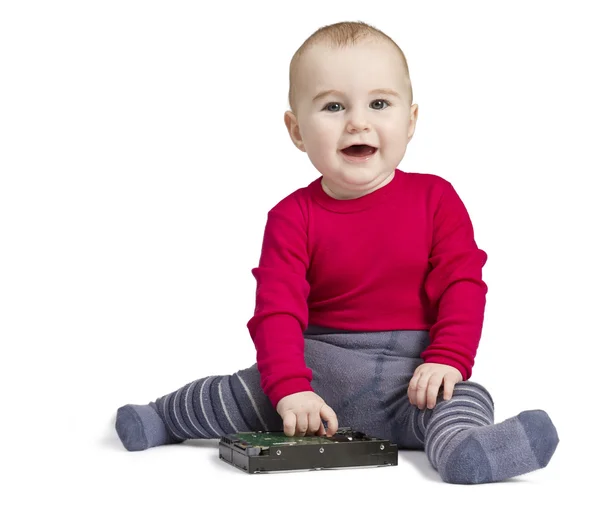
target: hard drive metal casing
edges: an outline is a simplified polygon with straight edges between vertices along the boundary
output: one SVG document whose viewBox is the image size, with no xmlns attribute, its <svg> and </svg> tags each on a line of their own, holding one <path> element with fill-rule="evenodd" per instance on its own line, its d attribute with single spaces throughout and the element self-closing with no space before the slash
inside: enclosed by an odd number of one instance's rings
<svg viewBox="0 0 600 521">
<path fill-rule="evenodd" d="M 232 434 L 221 437 L 219 444 L 219 457 L 224 461 L 248 473 L 257 473 L 361 467 L 396 466 L 398 462 L 398 447 L 387 440 L 371 437 L 349 428 L 342 428 L 332 437 L 328 438 L 324 436 L 287 437 L 283 432 L 249 432 Z"/>
</svg>

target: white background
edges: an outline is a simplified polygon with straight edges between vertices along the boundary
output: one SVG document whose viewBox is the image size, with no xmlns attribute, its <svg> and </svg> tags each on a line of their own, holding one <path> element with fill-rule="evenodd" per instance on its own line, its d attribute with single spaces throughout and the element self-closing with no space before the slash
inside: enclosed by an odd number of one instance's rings
<svg viewBox="0 0 600 521">
<path fill-rule="evenodd" d="M 104 1 L 2 2 L 0 9 L 0 318 L 3 499 L 0 505 L 2 519 L 238 519 L 298 519 L 345 516 L 390 519 L 411 515 L 411 519 L 524 518 L 554 514 L 575 516 L 591 505 L 592 482 L 597 483 L 598 256 L 597 156 L 600 85 L 597 78 L 599 39 L 591 2 L 407 2 L 403 1 L 203 2 Z M 254 348 L 245 325 L 253 313 L 255 283 L 250 270 L 257 265 L 267 211 L 287 194 L 319 177 L 307 158 L 292 145 L 284 126 L 289 58 L 317 27 L 344 20 L 365 20 L 391 35 L 406 53 L 420 114 L 416 132 L 400 168 L 406 171 L 437 174 L 452 182 L 470 212 L 479 246 L 490 255 L 483 275 L 490 288 L 484 330 L 472 379 L 485 385 L 495 398 L 497 422 L 530 408 L 548 411 L 562 440 L 548 468 L 504 483 L 469 487 L 443 484 L 422 453 L 401 453 L 397 468 L 249 476 L 218 461 L 216 440 L 128 454 L 113 431 L 115 409 L 126 403 L 145 403 L 204 375 L 230 373 L 254 363 Z"/>
</svg>

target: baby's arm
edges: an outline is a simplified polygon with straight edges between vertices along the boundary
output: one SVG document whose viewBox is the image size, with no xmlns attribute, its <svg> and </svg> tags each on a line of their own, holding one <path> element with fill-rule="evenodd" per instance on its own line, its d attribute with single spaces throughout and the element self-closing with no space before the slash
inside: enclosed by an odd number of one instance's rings
<svg viewBox="0 0 600 521">
<path fill-rule="evenodd" d="M 440 385 L 445 384 L 445 399 L 456 382 L 470 378 L 482 330 L 487 288 L 482 279 L 482 269 L 487 259 L 487 254 L 477 246 L 471 221 L 466 208 L 451 184 L 444 180 L 443 189 L 433 219 L 433 239 L 429 260 L 431 267 L 425 282 L 425 290 L 431 304 L 437 312 L 437 318 L 430 330 L 431 343 L 421 355 L 425 363 L 416 370 L 408 393 L 418 405 L 423 405 L 427 396 L 428 406 L 432 404 L 432 396 L 437 397 Z"/>
<path fill-rule="evenodd" d="M 306 276 L 309 264 L 307 238 L 307 224 L 298 202 L 292 197 L 288 197 L 269 212 L 265 229 L 259 266 L 252 271 L 257 281 L 256 304 L 254 315 L 247 325 L 257 350 L 257 365 L 261 378 L 261 387 L 279 413 L 287 424 L 286 433 L 301 435 L 305 433 L 323 432 L 321 418 L 332 421 L 331 428 L 335 427 L 335 414 L 313 390 L 311 384 L 312 372 L 306 365 L 304 357 L 304 335 L 308 320 L 308 296 L 310 288 Z M 317 413 L 321 423 L 317 426 Z"/>
</svg>

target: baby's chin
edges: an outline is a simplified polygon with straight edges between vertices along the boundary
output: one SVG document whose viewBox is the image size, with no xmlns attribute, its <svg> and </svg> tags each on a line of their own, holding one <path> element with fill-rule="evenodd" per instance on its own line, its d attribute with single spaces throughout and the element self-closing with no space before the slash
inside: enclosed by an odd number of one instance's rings
<svg viewBox="0 0 600 521">
<path fill-rule="evenodd" d="M 320 172 L 323 177 L 321 183 L 325 188 L 329 188 L 329 191 L 339 194 L 341 198 L 355 198 L 364 195 L 384 186 L 392 180 L 395 168 L 375 172 L 363 171 L 364 172 L 338 170 L 338 171 L 325 170 Z"/>
</svg>

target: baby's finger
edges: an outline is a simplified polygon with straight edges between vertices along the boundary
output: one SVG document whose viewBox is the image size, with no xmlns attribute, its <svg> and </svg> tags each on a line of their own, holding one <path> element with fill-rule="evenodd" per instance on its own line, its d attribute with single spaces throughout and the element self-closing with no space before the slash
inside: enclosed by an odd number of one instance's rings
<svg viewBox="0 0 600 521">
<path fill-rule="evenodd" d="M 444 400 L 447 400 L 451 399 L 455 385 L 455 382 L 448 376 L 446 376 L 444 380 L 444 395 L 443 393 Z"/>
<path fill-rule="evenodd" d="M 333 409 L 326 404 L 324 404 L 320 411 L 320 415 L 323 420 L 327 422 L 327 430 L 326 432 L 328 437 L 332 436 L 337 432 L 338 428 L 338 421 L 337 416 Z"/>
<path fill-rule="evenodd" d="M 296 429 L 296 416 L 292 411 L 288 411 L 283 415 L 283 420 L 284 434 L 290 437 L 294 436 Z"/>
<path fill-rule="evenodd" d="M 417 386 L 416 397 L 417 407 L 420 409 L 424 409 L 426 404 L 426 393 L 428 385 L 429 379 L 429 375 L 422 375 L 419 380 Z"/>
<path fill-rule="evenodd" d="M 305 413 L 301 413 L 296 415 L 296 435 L 299 436 L 305 436 L 308 428 L 308 421 L 307 414 Z"/>
<path fill-rule="evenodd" d="M 321 421 L 319 429 L 316 434 L 316 436 L 325 436 L 326 434 L 326 430 L 324 425 L 322 421 Z"/>
<path fill-rule="evenodd" d="M 412 405 L 417 405 L 417 390 L 418 382 L 421 376 L 417 374 L 413 376 L 409 383 L 407 394 L 409 401 Z"/>
<path fill-rule="evenodd" d="M 432 410 L 436 404 L 437 398 L 442 381 L 440 377 L 436 376 L 432 376 L 429 380 L 426 396 L 427 396 L 427 407 Z"/>
<path fill-rule="evenodd" d="M 312 435 L 317 433 L 323 425 L 319 412 L 311 412 L 308 419 L 308 433 Z"/>
</svg>

